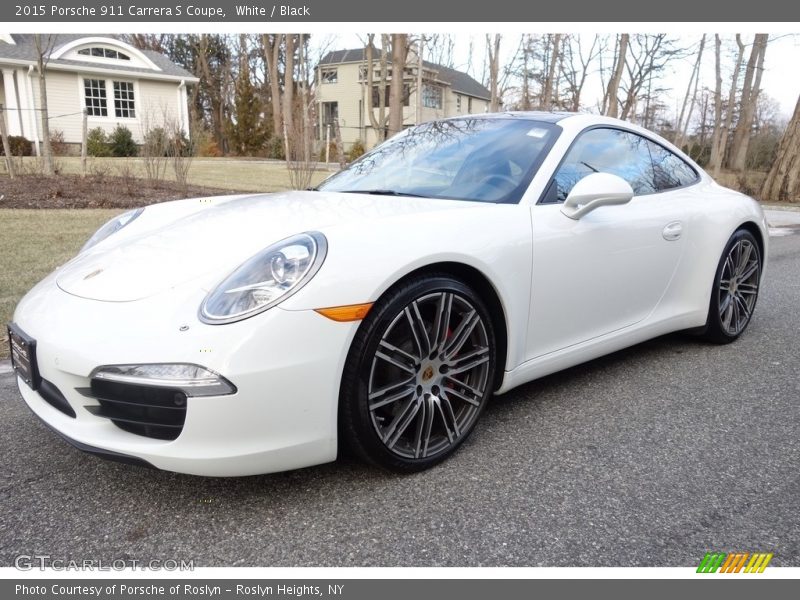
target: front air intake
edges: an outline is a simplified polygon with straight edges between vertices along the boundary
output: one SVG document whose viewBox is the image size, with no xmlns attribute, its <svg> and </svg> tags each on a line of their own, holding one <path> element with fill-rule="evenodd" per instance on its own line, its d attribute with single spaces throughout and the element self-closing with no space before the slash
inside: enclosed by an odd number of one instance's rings
<svg viewBox="0 0 800 600">
<path fill-rule="evenodd" d="M 187 404 L 187 397 L 183 392 L 172 387 L 161 387 L 149 385 L 139 385 L 99 379 L 91 379 L 91 388 L 78 388 L 78 392 L 87 397 L 94 398 L 100 404 L 85 406 L 86 410 L 98 417 L 109 419 L 118 427 L 133 434 L 161 440 L 174 440 L 180 435 L 185 421 Z"/>
</svg>

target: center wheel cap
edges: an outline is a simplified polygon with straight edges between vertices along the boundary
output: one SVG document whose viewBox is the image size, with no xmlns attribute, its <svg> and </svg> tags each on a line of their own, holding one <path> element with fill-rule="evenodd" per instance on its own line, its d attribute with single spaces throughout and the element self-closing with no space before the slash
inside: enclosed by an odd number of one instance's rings
<svg viewBox="0 0 800 600">
<path fill-rule="evenodd" d="M 423 370 L 422 375 L 422 380 L 426 382 L 430 380 L 434 375 L 434 373 L 433 366 L 429 365 Z"/>
</svg>

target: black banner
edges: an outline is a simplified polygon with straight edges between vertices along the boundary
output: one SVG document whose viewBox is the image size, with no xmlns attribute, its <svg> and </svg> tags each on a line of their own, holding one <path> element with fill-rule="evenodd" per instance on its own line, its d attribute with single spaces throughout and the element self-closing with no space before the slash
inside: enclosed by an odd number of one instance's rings
<svg viewBox="0 0 800 600">
<path fill-rule="evenodd" d="M 665 600 L 700 598 L 707 599 L 711 595 L 733 599 L 759 596 L 777 598 L 790 597 L 790 591 L 797 588 L 797 582 L 793 580 L 725 578 L 718 576 L 716 582 L 711 583 L 709 576 L 697 576 L 699 580 L 525 580 L 519 579 L 481 580 L 381 580 L 373 579 L 351 580 L 346 579 L 248 580 L 79 580 L 75 579 L 49 580 L 3 581 L 0 585 L 0 596 L 6 599 L 35 598 L 39 600 L 85 600 L 96 598 L 107 600 L 130 600 L 134 598 L 165 598 L 181 600 L 205 599 L 224 600 L 250 600 L 280 598 L 322 598 L 326 600 L 421 600 L 431 598 L 464 600 L 494 598 L 502 599 L 549 597 L 592 598 L 614 597 Z"/>
<path fill-rule="evenodd" d="M 442 22 L 504 22 L 513 23 L 534 22 L 593 22 L 604 23 L 627 22 L 784 22 L 800 21 L 800 3 L 783 0 L 760 0 L 756 5 L 739 0 L 722 3 L 711 0 L 672 0 L 668 2 L 643 2 L 639 0 L 618 0 L 571 2 L 521 2 L 517 0 L 493 0 L 489 3 L 435 2 L 428 0 L 406 0 L 394 3 L 371 0 L 315 0 L 275 2 L 271 0 L 194 0 L 190 2 L 163 0 L 61 0 L 18 2 L 0 2 L 0 21 L 13 23 L 30 22 L 305 22 Z"/>
</svg>

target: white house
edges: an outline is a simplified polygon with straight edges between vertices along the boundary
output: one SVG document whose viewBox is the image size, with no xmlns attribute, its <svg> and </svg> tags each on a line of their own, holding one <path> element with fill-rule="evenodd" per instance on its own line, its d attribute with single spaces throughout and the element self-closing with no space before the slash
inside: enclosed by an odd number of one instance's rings
<svg viewBox="0 0 800 600">
<path fill-rule="evenodd" d="M 53 35 L 46 71 L 47 93 L 50 130 L 62 132 L 66 143 L 80 144 L 82 136 L 82 111 L 86 109 L 89 129 L 100 127 L 110 132 L 119 124 L 126 125 L 138 143 L 149 128 L 163 125 L 166 121 L 179 124 L 188 134 L 189 128 L 187 85 L 196 83 L 198 79 L 160 53 L 140 50 L 111 36 L 92 34 Z M 37 52 L 33 34 L 0 34 L 0 102 L 3 106 L 9 135 L 21 135 L 32 141 L 38 153 L 41 136 L 39 83 L 36 70 Z M 43 43 L 50 36 L 42 35 Z"/>
<path fill-rule="evenodd" d="M 321 137 L 331 123 L 338 121 L 344 146 L 348 148 L 358 140 L 368 147 L 373 146 L 377 138 L 367 112 L 367 62 L 364 48 L 330 51 L 321 60 L 317 68 L 317 80 L 316 97 L 318 104 L 318 125 Z M 403 74 L 404 85 L 403 112 L 404 127 L 439 118 L 487 112 L 491 92 L 467 73 L 426 61 L 422 61 L 422 98 L 417 97 L 417 88 L 419 61 L 412 51 Z M 373 82 L 372 99 L 373 109 L 377 117 L 378 109 L 378 86 Z M 378 80 L 380 76 L 377 55 L 373 61 L 374 81 Z M 389 79 L 391 79 L 391 60 L 389 60 Z M 387 106 L 390 101 L 386 92 Z"/>
</svg>

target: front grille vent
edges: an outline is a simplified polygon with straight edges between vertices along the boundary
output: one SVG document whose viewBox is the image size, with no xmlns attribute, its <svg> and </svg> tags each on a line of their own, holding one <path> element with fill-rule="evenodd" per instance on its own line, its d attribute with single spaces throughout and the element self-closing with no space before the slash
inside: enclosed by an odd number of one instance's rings
<svg viewBox="0 0 800 600">
<path fill-rule="evenodd" d="M 99 404 L 85 406 L 86 410 L 96 416 L 109 419 L 118 427 L 126 431 L 146 437 L 163 440 L 174 440 L 180 435 L 185 421 L 187 401 L 185 394 L 173 388 L 130 384 L 96 379 L 91 379 L 91 388 L 80 388 L 76 390 L 83 395 L 97 400 Z"/>
</svg>

